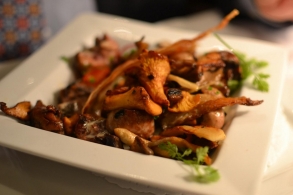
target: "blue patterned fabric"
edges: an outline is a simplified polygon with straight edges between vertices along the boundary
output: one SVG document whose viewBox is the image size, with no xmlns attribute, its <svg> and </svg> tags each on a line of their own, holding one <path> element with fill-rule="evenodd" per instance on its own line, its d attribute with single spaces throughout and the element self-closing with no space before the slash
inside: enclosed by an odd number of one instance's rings
<svg viewBox="0 0 293 195">
<path fill-rule="evenodd" d="M 27 56 L 40 47 L 44 40 L 43 35 L 43 29 L 45 25 L 45 21 L 42 13 L 41 0 L 0 0 L 0 61 L 22 57 Z"/>
</svg>

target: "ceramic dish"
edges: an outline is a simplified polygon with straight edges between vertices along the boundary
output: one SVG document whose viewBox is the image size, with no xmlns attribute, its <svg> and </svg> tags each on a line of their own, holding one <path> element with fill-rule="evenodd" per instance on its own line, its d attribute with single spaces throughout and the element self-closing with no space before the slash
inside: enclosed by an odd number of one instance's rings
<svg viewBox="0 0 293 195">
<path fill-rule="evenodd" d="M 108 147 L 45 131 L 23 125 L 8 117 L 0 114 L 0 144 L 7 147 L 91 171 L 97 173 L 154 187 L 184 194 L 256 194 L 260 184 L 266 162 L 272 131 L 275 124 L 276 110 L 280 102 L 280 97 L 285 66 L 287 62 L 287 55 L 284 49 L 270 43 L 236 37 L 221 36 L 234 48 L 243 52 L 250 56 L 268 61 L 270 66 L 263 71 L 272 75 L 269 79 L 270 93 L 263 93 L 244 86 L 240 94 L 255 99 L 263 99 L 264 103 L 260 106 L 252 107 L 239 106 L 234 119 L 226 131 L 227 137 L 221 146 L 212 166 L 220 171 L 221 178 L 218 182 L 210 184 L 201 184 L 190 181 L 188 171 L 180 162 L 159 157 L 144 155 L 124 150 Z M 71 72 L 67 64 L 61 60 L 61 56 L 71 56 L 81 49 L 85 45 L 92 45 L 95 37 L 107 33 L 114 37 L 122 44 L 139 40 L 144 35 L 146 42 L 153 44 L 163 40 L 168 40 L 172 41 L 194 37 L 198 33 L 173 29 L 102 14 L 85 14 L 76 19 L 33 55 L 26 60 L 0 82 L 0 101 L 6 102 L 9 107 L 20 101 L 29 100 L 34 104 L 36 100 L 41 100 L 46 104 L 53 103 L 55 92 L 68 85 L 72 78 Z M 198 42 L 198 51 L 204 51 L 224 47 L 215 37 L 210 36 Z"/>
</svg>

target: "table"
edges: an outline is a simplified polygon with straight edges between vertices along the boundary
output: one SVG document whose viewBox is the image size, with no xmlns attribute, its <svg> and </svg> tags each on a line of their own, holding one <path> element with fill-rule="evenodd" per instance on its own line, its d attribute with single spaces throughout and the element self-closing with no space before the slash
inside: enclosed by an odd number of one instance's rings
<svg viewBox="0 0 293 195">
<path fill-rule="evenodd" d="M 78 194 L 109 194 L 107 195 L 116 194 L 138 195 L 147 194 L 172 194 L 159 189 L 154 189 L 145 187 L 138 184 L 130 183 L 112 178 L 105 178 L 104 176 L 80 169 L 13 150 L 4 147 L 0 147 L 0 194 L 13 195 L 29 194 L 30 195 L 40 194 L 45 195 L 53 194 L 58 195 L 69 194 L 73 195 Z M 286 195 L 293 194 L 293 156 L 291 151 L 293 148 L 293 111 L 288 108 L 284 109 L 281 105 L 280 110 L 279 119 L 280 131 L 274 134 L 278 139 L 272 142 L 272 145 L 277 145 L 277 151 L 271 149 L 268 161 L 268 167 L 263 180 L 261 188 L 260 195 Z M 293 27 L 289 27 L 285 29 L 270 29 L 255 23 L 244 21 L 230 25 L 221 32 L 227 34 L 255 38 L 278 43 L 286 47 L 290 50 L 290 59 L 285 84 L 285 89 L 291 89 L 293 81 Z M 157 25 L 165 25 L 173 27 L 199 31 L 207 29 L 211 23 L 217 23 L 221 18 L 220 14 L 215 10 L 210 10 L 197 14 L 179 18 L 174 18 L 163 21 L 157 23 Z M 21 62 L 21 59 L 16 61 L 10 61 L 0 65 L 0 79 L 3 77 Z M 288 104 L 289 90 L 284 90 L 283 98 Z M 279 140 L 282 136 L 286 136 L 286 142 L 280 145 Z"/>
</svg>

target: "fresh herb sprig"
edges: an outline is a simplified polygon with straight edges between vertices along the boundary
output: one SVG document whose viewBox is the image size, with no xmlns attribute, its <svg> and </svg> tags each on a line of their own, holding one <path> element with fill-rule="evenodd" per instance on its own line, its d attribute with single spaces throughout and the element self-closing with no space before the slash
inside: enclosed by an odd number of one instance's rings
<svg viewBox="0 0 293 195">
<path fill-rule="evenodd" d="M 62 60 L 67 63 L 69 63 L 67 64 L 71 63 L 72 59 L 68 57 L 64 56 L 61 56 L 61 60 Z"/>
<path fill-rule="evenodd" d="M 253 77 L 252 84 L 256 89 L 264 92 L 268 92 L 269 90 L 269 85 L 267 81 L 267 80 L 270 76 L 269 74 L 259 73 L 257 73 L 259 69 L 269 66 L 267 62 L 262 60 L 258 60 L 254 58 L 249 58 L 244 54 L 240 52 L 236 51 L 226 42 L 221 38 L 218 34 L 214 33 L 215 37 L 232 52 L 238 57 L 242 71 L 242 81 L 246 80 L 247 79 L 252 76 Z M 235 81 L 233 80 L 228 82 L 229 87 L 233 88 L 241 86 L 240 85 L 240 83 L 236 83 L 239 81 Z"/>
<path fill-rule="evenodd" d="M 204 162 L 204 160 L 208 153 L 209 148 L 207 147 L 199 147 L 196 151 L 196 157 L 191 158 L 193 159 L 187 158 L 194 152 L 190 149 L 187 149 L 182 152 L 179 151 L 177 146 L 176 145 L 169 142 L 166 142 L 159 145 L 159 148 L 163 150 L 167 151 L 171 158 L 182 161 L 183 162 L 188 165 L 192 166 L 194 168 L 195 172 L 193 172 L 193 177 L 196 182 L 203 183 L 209 183 L 214 182 L 219 180 L 220 176 L 217 170 L 210 166 L 201 166 Z"/>
</svg>

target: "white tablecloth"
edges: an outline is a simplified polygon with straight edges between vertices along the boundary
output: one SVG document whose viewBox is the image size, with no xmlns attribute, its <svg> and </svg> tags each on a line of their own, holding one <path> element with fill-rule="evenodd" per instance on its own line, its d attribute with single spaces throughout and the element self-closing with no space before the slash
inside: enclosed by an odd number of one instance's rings
<svg viewBox="0 0 293 195">
<path fill-rule="evenodd" d="M 41 158 L 16 151 L 6 148 L 0 146 L 0 194 L 13 195 L 27 194 L 32 195 L 43 194 L 41 195 L 86 194 L 106 194 L 110 195 L 123 194 L 131 195 L 154 194 L 166 194 L 163 190 L 147 188 L 136 184 L 130 183 L 112 178 L 107 178 L 90 172 Z M 280 107 L 278 118 L 278 128 L 274 133 L 274 138 L 271 144 L 267 170 L 264 174 L 260 195 L 292 195 L 293 193 L 293 106 L 291 99 L 293 99 L 293 93 L 291 93 L 293 81 L 293 26 L 280 30 L 269 29 L 261 26 L 255 23 L 240 22 L 236 24 L 232 24 L 221 32 L 226 34 L 256 38 L 278 43 L 288 48 L 291 52 L 290 60 L 286 77 L 282 105 Z M 220 15 L 215 10 L 210 11 L 182 18 L 175 18 L 164 21 L 158 23 L 158 25 L 164 25 L 191 30 L 201 31 L 206 29 L 221 19 Z M 13 61 L 0 64 L 0 79 L 20 63 L 22 61 Z"/>
</svg>

